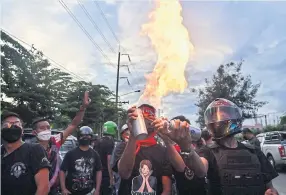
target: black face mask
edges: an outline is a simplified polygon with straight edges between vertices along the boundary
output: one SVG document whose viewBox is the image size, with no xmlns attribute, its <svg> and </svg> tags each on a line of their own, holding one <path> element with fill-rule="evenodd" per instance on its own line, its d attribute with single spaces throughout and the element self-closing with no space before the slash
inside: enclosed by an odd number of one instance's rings
<svg viewBox="0 0 286 195">
<path fill-rule="evenodd" d="M 80 139 L 78 140 L 79 144 L 79 145 L 84 146 L 90 145 L 91 143 L 91 139 L 90 139 L 82 138 L 84 139 Z"/>
<path fill-rule="evenodd" d="M 1 131 L 1 138 L 5 141 L 9 143 L 13 143 L 20 139 L 22 135 L 22 128 L 15 125 L 13 125 L 9 128 L 3 128 Z"/>
</svg>

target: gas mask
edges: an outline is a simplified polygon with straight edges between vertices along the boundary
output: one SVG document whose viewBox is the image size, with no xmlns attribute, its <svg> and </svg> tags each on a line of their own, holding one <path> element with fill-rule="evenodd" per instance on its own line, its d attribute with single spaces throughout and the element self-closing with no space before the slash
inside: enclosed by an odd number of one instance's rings
<svg viewBox="0 0 286 195">
<path fill-rule="evenodd" d="M 44 130 L 46 131 L 41 131 L 41 132 L 37 134 L 37 137 L 39 140 L 46 141 L 50 140 L 51 136 L 51 130 Z"/>
<path fill-rule="evenodd" d="M 9 129 L 9 127 L 4 127 L 1 131 L 1 138 L 8 143 L 13 143 L 17 141 L 21 138 L 22 134 L 22 128 L 20 127 L 15 125 L 11 125 Z"/>
</svg>

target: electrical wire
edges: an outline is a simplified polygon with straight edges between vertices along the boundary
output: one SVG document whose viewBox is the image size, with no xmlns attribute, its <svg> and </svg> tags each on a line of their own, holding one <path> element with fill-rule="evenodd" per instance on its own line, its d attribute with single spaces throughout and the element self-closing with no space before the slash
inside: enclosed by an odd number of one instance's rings
<svg viewBox="0 0 286 195">
<path fill-rule="evenodd" d="M 77 1 L 81 8 L 84 12 L 85 14 L 91 22 L 93 25 L 95 29 L 96 29 L 103 39 L 108 46 L 111 51 L 111 52 L 116 53 L 116 52 L 111 45 L 107 40 L 106 38 L 100 29 L 97 25 L 95 21 L 94 21 L 92 17 L 85 7 L 80 1 L 81 0 L 79 0 Z"/>
<path fill-rule="evenodd" d="M 103 51 L 100 46 L 96 43 L 92 37 L 79 21 L 76 17 L 68 7 L 63 1 L 64 0 L 58 0 L 63 7 L 68 13 L 70 16 L 76 23 L 88 38 L 92 43 L 98 50 L 102 55 L 109 63 L 111 65 L 115 67 L 116 67 L 110 60 L 108 57 Z"/>
<path fill-rule="evenodd" d="M 44 54 L 42 55 L 52 62 L 58 66 L 55 67 L 59 68 L 60 66 L 60 69 L 63 69 L 68 73 L 73 76 L 78 80 L 86 80 L 84 79 L 80 76 L 76 74 L 69 70 L 59 63 L 54 60 L 48 56 Z M 19 38 L 5 30 L 1 28 L 1 31 L 5 32 L 7 34 L 17 40 L 21 42 L 34 49 L 35 50 L 40 51 L 36 49 L 35 48 L 33 44 L 31 45 L 25 41 Z M 51 64 L 52 66 L 54 65 L 52 64 Z"/>
</svg>

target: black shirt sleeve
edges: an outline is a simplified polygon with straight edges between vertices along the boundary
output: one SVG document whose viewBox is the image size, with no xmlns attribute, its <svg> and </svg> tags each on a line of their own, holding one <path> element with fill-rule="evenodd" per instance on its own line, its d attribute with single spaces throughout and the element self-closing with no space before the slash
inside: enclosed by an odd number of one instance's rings
<svg viewBox="0 0 286 195">
<path fill-rule="evenodd" d="M 165 157 L 162 163 L 162 171 L 163 169 L 162 174 L 164 176 L 169 176 L 171 177 L 173 173 L 172 167 L 169 159 L 167 155 L 163 155 L 165 156 Z M 165 148 L 164 153 L 164 154 L 168 153 L 167 152 L 165 147 L 164 150 Z"/>
<path fill-rule="evenodd" d="M 114 147 L 114 141 L 110 139 L 107 143 L 106 148 L 105 147 L 106 151 L 105 149 L 107 155 L 112 155 L 112 154 Z"/>
<path fill-rule="evenodd" d="M 208 162 L 208 172 L 212 169 L 216 168 L 215 167 L 215 164 L 216 160 L 214 155 L 211 150 L 211 149 L 206 146 L 203 146 L 203 147 L 197 150 L 196 150 L 198 155 L 201 157 L 205 158 Z"/>
<path fill-rule="evenodd" d="M 94 150 L 95 164 L 94 171 L 96 172 L 102 170 L 102 165 L 99 154 L 95 151 Z"/>
<path fill-rule="evenodd" d="M 43 147 L 39 144 L 31 144 L 31 152 L 30 150 L 31 158 L 31 170 L 34 175 L 36 175 L 40 169 L 46 168 L 50 168 L 51 167 L 49 162 L 47 158 L 47 155 Z"/>
<path fill-rule="evenodd" d="M 118 168 L 117 166 L 118 162 L 122 155 L 126 146 L 126 143 L 124 142 L 122 142 L 118 144 L 114 150 L 112 155 L 111 162 L 111 166 L 113 171 L 118 172 Z"/>
<path fill-rule="evenodd" d="M 268 160 L 264 154 L 260 149 L 256 149 L 256 152 L 259 160 L 261 164 L 261 170 L 263 174 L 264 178 L 265 185 L 266 184 L 270 182 L 270 181 L 278 176 L 278 174 Z"/>
<path fill-rule="evenodd" d="M 70 161 L 71 161 L 70 157 L 71 151 L 70 151 L 68 152 L 67 152 L 65 156 L 61 165 L 60 170 L 66 172 L 68 170 Z"/>
</svg>

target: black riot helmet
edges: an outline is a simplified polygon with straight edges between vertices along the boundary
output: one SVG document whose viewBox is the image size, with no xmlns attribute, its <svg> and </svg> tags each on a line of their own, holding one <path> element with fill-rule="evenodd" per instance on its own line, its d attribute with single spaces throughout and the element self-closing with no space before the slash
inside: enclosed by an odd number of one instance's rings
<svg viewBox="0 0 286 195">
<path fill-rule="evenodd" d="M 220 98 L 218 98 L 209 104 L 204 114 L 204 119 L 208 130 L 209 129 L 212 133 L 214 138 L 216 139 L 220 139 L 224 137 L 236 134 L 241 132 L 242 120 L 242 111 L 237 105 L 230 101 L 226 99 Z"/>
<path fill-rule="evenodd" d="M 92 138 L 93 134 L 93 131 L 90 127 L 86 126 L 82 126 L 79 130 L 77 135 L 78 139 L 83 136 L 91 136 Z"/>
</svg>

